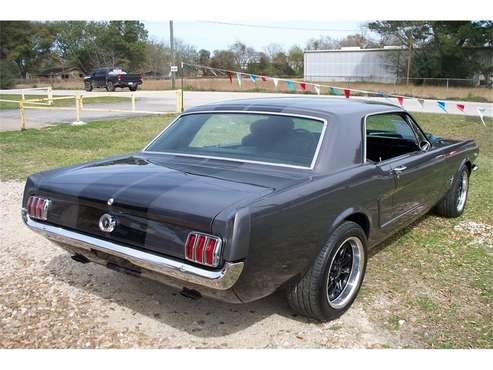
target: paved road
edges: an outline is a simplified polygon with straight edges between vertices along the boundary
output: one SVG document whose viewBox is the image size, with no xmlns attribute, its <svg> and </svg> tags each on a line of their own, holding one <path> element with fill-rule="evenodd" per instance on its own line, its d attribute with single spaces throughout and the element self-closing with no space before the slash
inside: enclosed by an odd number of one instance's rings
<svg viewBox="0 0 493 370">
<path fill-rule="evenodd" d="M 185 92 L 184 96 L 185 108 L 209 103 L 235 99 L 280 96 L 295 96 L 291 94 L 254 93 L 242 92 Z M 146 111 L 174 111 L 176 106 L 176 93 L 172 91 L 138 91 L 136 109 Z M 26 109 L 26 128 L 40 128 L 55 123 L 72 123 L 75 119 L 75 111 L 67 110 L 42 110 Z M 456 107 L 456 101 L 447 101 L 447 109 L 449 113 L 478 116 L 477 107 L 485 107 L 485 116 L 493 117 L 493 103 L 466 103 L 464 113 L 460 112 Z M 0 131 L 18 130 L 20 123 L 18 109 L 11 110 L 0 110 Z M 122 117 L 135 116 L 135 113 L 81 111 L 81 121 L 89 121 Z M 415 100 L 406 100 L 403 107 L 412 112 L 444 113 L 438 107 L 434 101 L 426 101 L 423 107 Z M 131 109 L 130 98 L 128 103 L 100 104 L 86 104 L 85 108 L 114 109 Z M 79 94 L 86 97 L 101 95 L 101 92 L 91 92 L 68 90 L 56 90 L 53 95 L 70 95 Z M 130 92 L 114 92 L 111 96 L 130 96 Z M 386 101 L 397 104 L 396 99 L 371 98 L 375 100 Z M 28 94 L 46 94 L 46 91 L 29 91 Z M 4 89 L 1 94 L 8 93 Z M 321 95 L 321 99 L 327 98 Z"/>
</svg>

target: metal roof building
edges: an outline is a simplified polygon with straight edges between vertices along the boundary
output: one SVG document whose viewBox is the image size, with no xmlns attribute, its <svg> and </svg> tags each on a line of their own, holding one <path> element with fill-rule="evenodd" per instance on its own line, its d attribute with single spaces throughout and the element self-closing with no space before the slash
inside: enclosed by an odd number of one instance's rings
<svg viewBox="0 0 493 370">
<path fill-rule="evenodd" d="M 403 50 L 399 47 L 388 46 L 390 47 L 370 49 L 362 49 L 358 47 L 348 47 L 332 50 L 308 50 L 304 51 L 304 79 L 307 81 L 362 81 L 369 80 L 379 82 L 394 83 L 397 77 L 394 65 L 391 63 L 392 57 L 398 58 Z"/>
</svg>

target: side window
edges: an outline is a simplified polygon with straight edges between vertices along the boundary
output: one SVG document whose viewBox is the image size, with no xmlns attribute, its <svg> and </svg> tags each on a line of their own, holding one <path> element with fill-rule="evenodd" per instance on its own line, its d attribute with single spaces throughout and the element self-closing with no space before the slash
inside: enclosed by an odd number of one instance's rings
<svg viewBox="0 0 493 370">
<path fill-rule="evenodd" d="M 382 114 L 367 117 L 366 122 L 366 131 L 367 159 L 375 162 L 379 162 L 419 150 L 418 142 L 414 131 L 405 117 L 399 114 Z"/>
</svg>

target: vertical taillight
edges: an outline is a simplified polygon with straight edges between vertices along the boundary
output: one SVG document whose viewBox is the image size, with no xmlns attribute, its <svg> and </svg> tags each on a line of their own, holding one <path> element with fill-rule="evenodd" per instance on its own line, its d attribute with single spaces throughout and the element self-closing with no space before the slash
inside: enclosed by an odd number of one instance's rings
<svg viewBox="0 0 493 370">
<path fill-rule="evenodd" d="M 186 259 L 206 266 L 215 267 L 219 266 L 220 261 L 221 249 L 222 244 L 221 239 L 215 236 L 197 232 L 191 232 L 188 236 L 185 246 L 185 253 Z"/>
<path fill-rule="evenodd" d="M 49 206 L 50 204 L 50 200 L 44 198 L 33 196 L 29 196 L 26 206 L 26 211 L 30 218 L 38 219 L 43 220 L 47 220 Z"/>
</svg>

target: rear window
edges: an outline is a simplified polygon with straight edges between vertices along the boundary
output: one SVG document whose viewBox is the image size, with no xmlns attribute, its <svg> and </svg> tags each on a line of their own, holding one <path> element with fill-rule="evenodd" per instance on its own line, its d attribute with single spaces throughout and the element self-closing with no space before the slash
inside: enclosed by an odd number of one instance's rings
<svg viewBox="0 0 493 370">
<path fill-rule="evenodd" d="M 250 161 L 284 165 L 311 167 L 324 129 L 324 122 L 320 120 L 280 115 L 248 113 L 202 113 L 182 116 L 147 147 L 146 151 L 213 157 L 226 159 Z"/>
</svg>

